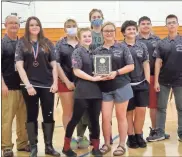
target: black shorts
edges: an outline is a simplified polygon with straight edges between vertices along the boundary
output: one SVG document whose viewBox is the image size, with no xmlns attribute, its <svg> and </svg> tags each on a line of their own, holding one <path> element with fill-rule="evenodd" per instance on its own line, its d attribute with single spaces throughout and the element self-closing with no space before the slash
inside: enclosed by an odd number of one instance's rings
<svg viewBox="0 0 182 157">
<path fill-rule="evenodd" d="M 127 111 L 130 111 L 135 109 L 135 107 L 147 107 L 149 103 L 149 89 L 148 88 L 144 89 L 140 89 L 142 90 L 136 89 L 138 90 L 134 89 L 133 90 L 134 97 L 129 100 L 129 102 L 128 106 Z"/>
</svg>

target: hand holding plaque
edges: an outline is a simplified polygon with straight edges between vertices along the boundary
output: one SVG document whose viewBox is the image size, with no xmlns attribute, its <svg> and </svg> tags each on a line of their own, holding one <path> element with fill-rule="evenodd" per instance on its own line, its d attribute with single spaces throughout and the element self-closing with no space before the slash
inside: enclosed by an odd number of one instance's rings
<svg viewBox="0 0 182 157">
<path fill-rule="evenodd" d="M 99 75 L 106 76 L 110 74 L 112 70 L 111 69 L 111 55 L 95 55 L 94 58 L 94 73 L 95 75 Z"/>
</svg>

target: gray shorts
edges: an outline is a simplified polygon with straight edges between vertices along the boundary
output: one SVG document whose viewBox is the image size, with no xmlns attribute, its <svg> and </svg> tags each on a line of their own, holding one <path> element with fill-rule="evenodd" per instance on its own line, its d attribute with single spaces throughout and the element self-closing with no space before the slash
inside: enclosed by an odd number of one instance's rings
<svg viewBox="0 0 182 157">
<path fill-rule="evenodd" d="M 130 84 L 128 84 L 123 87 L 117 89 L 113 91 L 106 93 L 104 92 L 102 93 L 103 97 L 103 101 L 106 102 L 113 101 L 117 103 L 121 103 L 129 100 L 133 97 L 133 91 Z"/>
</svg>

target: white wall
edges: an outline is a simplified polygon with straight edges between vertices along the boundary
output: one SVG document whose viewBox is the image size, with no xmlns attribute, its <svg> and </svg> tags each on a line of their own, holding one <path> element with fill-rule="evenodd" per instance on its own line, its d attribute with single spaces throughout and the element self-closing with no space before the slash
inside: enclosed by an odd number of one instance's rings
<svg viewBox="0 0 182 157">
<path fill-rule="evenodd" d="M 5 2 L 2 2 L 2 18 L 4 22 L 4 18 L 12 12 L 17 12 L 19 16 L 26 20 L 28 16 L 34 15 L 41 19 L 44 28 L 58 28 L 63 27 L 64 21 L 69 18 L 74 18 L 78 23 L 80 27 L 90 26 L 88 14 L 92 8 L 98 8 L 102 10 L 104 14 L 105 21 L 110 21 L 115 22 L 116 25 L 120 27 L 124 20 L 133 20 L 137 21 L 140 17 L 145 15 L 150 17 L 152 21 L 154 26 L 165 26 L 165 17 L 169 14 L 174 14 L 178 16 L 180 25 L 182 25 L 182 1 L 172 1 L 174 2 L 166 1 L 135 1 L 34 1 L 30 3 L 30 6 Z M 29 4 L 29 2 L 20 2 L 23 3 Z M 22 24 L 21 27 L 25 27 Z"/>
<path fill-rule="evenodd" d="M 32 5 L 28 6 L 29 2 L 17 1 L 17 3 L 13 3 L 7 2 L 2 2 L 2 23 L 4 23 L 5 18 L 12 13 L 18 13 L 18 15 L 20 18 L 21 16 L 20 21 L 26 21 L 26 19 L 30 16 L 34 14 L 34 8 L 33 8 L 34 6 Z M 23 23 L 22 22 L 21 27 L 24 27 L 25 23 Z M 3 25 L 2 25 L 3 27 L 5 26 Z M 22 4 L 17 4 L 20 3 Z M 23 5 L 24 4 L 26 5 Z"/>
</svg>

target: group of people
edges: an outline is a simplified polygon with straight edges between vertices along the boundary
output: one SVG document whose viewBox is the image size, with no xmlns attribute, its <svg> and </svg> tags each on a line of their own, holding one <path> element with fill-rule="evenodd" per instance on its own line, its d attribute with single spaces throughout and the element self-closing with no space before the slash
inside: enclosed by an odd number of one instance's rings
<svg viewBox="0 0 182 157">
<path fill-rule="evenodd" d="M 62 153 L 69 157 L 77 156 L 73 149 L 89 147 L 89 145 L 93 145 L 92 154 L 95 156 L 101 156 L 106 154 L 111 151 L 112 137 L 112 114 L 114 106 L 118 123 L 119 141 L 118 147 L 114 150 L 113 155 L 118 156 L 125 154 L 125 142 L 129 148 L 143 148 L 147 146 L 143 136 L 143 128 L 145 119 L 146 107 L 150 108 L 151 126 L 149 135 L 146 140 L 152 142 L 167 139 L 171 136 L 165 133 L 166 110 L 170 91 L 173 90 L 178 116 L 178 131 L 179 141 L 182 141 L 182 67 L 182 63 L 180 59 L 182 58 L 182 38 L 178 33 L 178 20 L 177 16 L 171 14 L 166 17 L 166 26 L 168 30 L 168 36 L 162 40 L 152 33 L 152 24 L 150 18 L 146 16 L 141 17 L 138 22 L 130 20 L 124 22 L 120 28 L 125 40 L 121 42 L 116 40 L 116 27 L 114 23 L 110 22 L 103 23 L 104 16 L 101 10 L 97 9 L 92 9 L 89 15 L 89 19 L 91 23 L 91 28 L 78 28 L 77 22 L 73 19 L 68 19 L 64 24 L 64 29 L 67 35 L 61 38 L 55 45 L 47 38 L 44 35 L 40 20 L 34 16 L 27 18 L 24 36 L 18 39 L 17 35 L 20 25 L 18 17 L 10 15 L 5 20 L 6 34 L 2 40 L 2 112 L 2 148 L 4 157 L 13 157 L 12 128 L 12 123 L 16 114 L 17 146 L 17 151 L 23 151 L 30 152 L 30 157 L 37 157 L 38 150 L 37 146 L 38 140 L 38 127 L 39 99 L 42 112 L 43 120 L 42 124 L 45 146 L 45 153 L 54 156 L 60 156 L 60 153 L 54 149 L 52 142 L 55 124 L 54 117 L 54 96 L 57 91 L 61 101 L 63 113 L 62 117 L 65 133 L 64 144 Z M 98 75 L 94 73 L 93 59 L 95 55 L 109 55 L 111 58 L 111 66 L 112 70 L 109 75 Z M 100 130 L 99 117 L 101 112 L 102 114 L 102 128 L 104 139 L 104 145 L 100 148 Z M 89 129 L 89 140 L 84 136 L 87 126 Z M 77 139 L 72 137 L 74 131 L 77 126 Z"/>
</svg>

